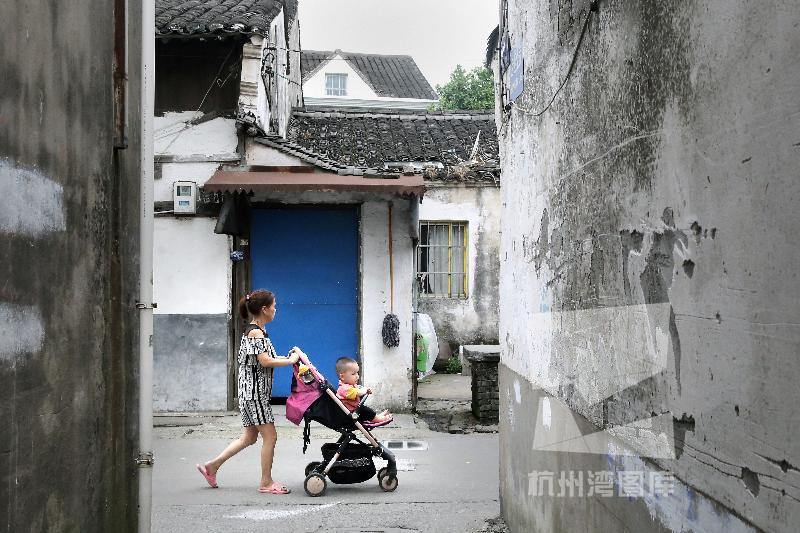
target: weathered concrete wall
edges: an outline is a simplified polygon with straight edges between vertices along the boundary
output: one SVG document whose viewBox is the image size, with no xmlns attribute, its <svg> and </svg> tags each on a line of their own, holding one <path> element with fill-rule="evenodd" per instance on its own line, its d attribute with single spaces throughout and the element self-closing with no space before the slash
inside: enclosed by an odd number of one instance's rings
<svg viewBox="0 0 800 533">
<path fill-rule="evenodd" d="M 227 406 L 228 338 L 229 314 L 159 314 L 154 317 L 154 384 L 153 403 L 155 411 L 223 411 Z"/>
<path fill-rule="evenodd" d="M 501 495 L 504 514 L 515 531 L 633 530 L 747 530 L 793 531 L 800 522 L 800 444 L 797 437 L 800 363 L 798 248 L 790 243 L 798 227 L 800 105 L 797 100 L 800 5 L 790 0 L 762 2 L 708 0 L 692 3 L 602 1 L 590 19 L 571 76 L 549 110 L 541 113 L 566 76 L 590 3 L 508 1 L 507 29 L 513 46 L 524 47 L 525 93 L 498 119 L 503 173 L 500 296 L 501 400 L 509 418 L 501 428 Z M 535 498 L 528 494 L 528 474 L 535 470 L 588 470 L 651 470 L 672 472 L 677 478 L 675 497 L 658 499 Z M 578 435 L 607 430 L 580 454 L 576 448 L 530 449 L 535 435 L 568 435 L 580 419 Z M 539 409 L 527 390 L 540 390 L 570 409 Z M 652 428 L 641 432 L 629 425 L 637 420 Z"/>
<path fill-rule="evenodd" d="M 113 85 L 114 31 L 113 2 L 93 1 L 78 4 L 32 1 L 0 3 L 0 64 L 4 65 L 0 88 L 0 380 L 0 531 L 135 531 L 137 506 L 135 458 L 137 430 L 136 349 L 137 314 L 134 307 L 138 282 L 138 82 L 140 37 L 132 24 L 128 36 L 128 149 L 113 151 Z M 140 12 L 139 1 L 128 2 L 129 13 Z"/>
<path fill-rule="evenodd" d="M 418 298 L 418 310 L 431 316 L 439 339 L 450 344 L 454 348 L 459 345 L 482 344 L 498 344 L 500 215 L 501 201 L 499 188 L 494 186 L 429 186 L 419 211 L 420 221 L 466 221 L 468 225 L 468 295 L 467 299 Z"/>
</svg>

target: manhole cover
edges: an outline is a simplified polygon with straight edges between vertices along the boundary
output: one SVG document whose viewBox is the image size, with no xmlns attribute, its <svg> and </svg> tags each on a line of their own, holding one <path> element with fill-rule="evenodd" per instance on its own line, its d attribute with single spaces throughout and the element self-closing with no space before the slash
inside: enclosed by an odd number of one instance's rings
<svg viewBox="0 0 800 533">
<path fill-rule="evenodd" d="M 391 450 L 412 450 L 417 451 L 428 450 L 428 444 L 426 441 L 418 440 L 390 440 L 386 441 L 382 441 L 382 445 Z"/>
</svg>

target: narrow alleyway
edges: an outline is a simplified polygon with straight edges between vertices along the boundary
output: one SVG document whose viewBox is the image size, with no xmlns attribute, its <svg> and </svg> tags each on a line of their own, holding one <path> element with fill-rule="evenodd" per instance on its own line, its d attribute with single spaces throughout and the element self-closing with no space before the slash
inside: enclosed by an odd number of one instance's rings
<svg viewBox="0 0 800 533">
<path fill-rule="evenodd" d="M 398 415 L 394 424 L 375 431 L 377 438 L 390 441 L 399 461 L 399 488 L 393 493 L 382 493 L 374 479 L 358 485 L 329 485 L 324 497 L 316 498 L 307 497 L 302 488 L 303 470 L 307 463 L 318 458 L 320 444 L 336 439 L 336 433 L 316 425 L 312 426 L 312 444 L 303 456 L 301 430 L 285 421 L 282 406 L 275 406 L 278 435 L 274 476 L 292 488 L 292 494 L 282 497 L 257 493 L 259 444 L 249 448 L 228 462 L 218 476 L 220 489 L 210 489 L 195 470 L 194 464 L 217 453 L 228 441 L 238 435 L 240 424 L 238 416 L 222 413 L 206 416 L 163 416 L 156 419 L 156 427 L 153 529 L 160 532 L 208 531 L 213 532 L 282 530 L 295 532 L 334 531 L 346 532 L 375 531 L 465 532 L 494 531 L 492 519 L 499 515 L 498 488 L 498 438 L 496 434 L 457 435 L 431 431 L 424 422 L 410 415 Z"/>
</svg>

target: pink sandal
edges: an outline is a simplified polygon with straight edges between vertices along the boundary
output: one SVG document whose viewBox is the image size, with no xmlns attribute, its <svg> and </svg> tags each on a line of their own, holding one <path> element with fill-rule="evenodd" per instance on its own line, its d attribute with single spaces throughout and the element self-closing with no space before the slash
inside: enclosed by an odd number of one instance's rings
<svg viewBox="0 0 800 533">
<path fill-rule="evenodd" d="M 272 484 L 267 487 L 259 487 L 258 490 L 259 493 L 265 493 L 281 495 L 284 494 L 288 494 L 292 491 L 285 486 L 277 482 L 273 482 Z"/>
<path fill-rule="evenodd" d="M 209 474 L 205 466 L 198 464 L 196 466 L 197 470 L 201 473 L 211 488 L 218 488 L 216 479 L 216 475 Z"/>
</svg>

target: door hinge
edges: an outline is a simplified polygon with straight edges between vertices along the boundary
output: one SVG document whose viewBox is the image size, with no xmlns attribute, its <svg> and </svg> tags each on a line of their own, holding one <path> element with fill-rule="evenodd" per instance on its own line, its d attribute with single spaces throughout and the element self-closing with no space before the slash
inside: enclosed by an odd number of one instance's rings
<svg viewBox="0 0 800 533">
<path fill-rule="evenodd" d="M 150 466 L 154 466 L 154 456 L 153 452 L 140 452 L 135 461 L 136 465 L 140 467 Z"/>
</svg>

